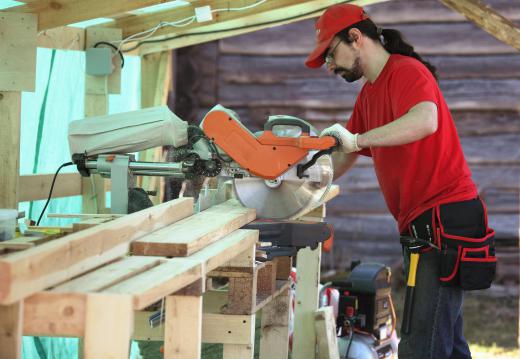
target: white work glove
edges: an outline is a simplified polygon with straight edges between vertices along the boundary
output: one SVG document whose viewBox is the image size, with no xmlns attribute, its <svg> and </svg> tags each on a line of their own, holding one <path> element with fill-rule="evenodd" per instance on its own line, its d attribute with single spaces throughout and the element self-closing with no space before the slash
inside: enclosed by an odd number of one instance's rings
<svg viewBox="0 0 520 359">
<path fill-rule="evenodd" d="M 335 124 L 325 129 L 321 132 L 320 137 L 327 136 L 333 136 L 338 140 L 341 150 L 346 153 L 356 152 L 361 150 L 357 143 L 358 134 L 353 134 L 349 131 L 343 126 L 339 124 Z"/>
</svg>

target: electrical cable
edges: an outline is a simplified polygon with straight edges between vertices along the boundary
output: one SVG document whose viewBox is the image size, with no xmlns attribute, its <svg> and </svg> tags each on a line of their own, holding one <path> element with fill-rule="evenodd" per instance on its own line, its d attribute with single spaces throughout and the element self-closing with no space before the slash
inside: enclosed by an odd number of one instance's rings
<svg viewBox="0 0 520 359">
<path fill-rule="evenodd" d="M 125 67 L 124 66 L 124 58 L 123 54 L 118 47 L 117 47 L 111 43 L 106 41 L 99 41 L 92 46 L 95 48 L 99 46 L 97 45 L 106 45 L 110 47 L 116 51 L 119 55 L 121 60 L 121 68 Z"/>
<path fill-rule="evenodd" d="M 325 7 L 315 10 L 302 14 L 282 19 L 258 23 L 237 27 L 225 29 L 206 31 L 187 33 L 172 36 L 164 38 L 144 41 L 139 40 L 137 44 L 129 48 L 120 50 L 124 53 L 133 51 L 145 44 L 154 43 L 158 43 L 172 40 L 189 36 L 197 36 L 239 30 L 257 27 L 266 25 L 277 24 L 287 21 L 291 20 L 300 19 L 313 14 L 326 10 L 329 7 Z M 349 0 L 341 3 L 349 3 L 353 2 L 353 0 Z M 259 3 L 255 4 L 258 5 Z"/>
<path fill-rule="evenodd" d="M 346 352 L 345 357 L 345 359 L 348 359 L 348 357 L 352 342 L 353 342 L 354 332 L 354 328 L 353 321 L 349 320 L 348 321 L 351 330 L 350 331 L 350 336 L 349 341 Z"/>
<path fill-rule="evenodd" d="M 44 207 L 42 210 L 42 211 L 37 222 L 37 226 L 39 226 L 40 222 L 47 207 L 50 201 L 52 194 L 55 182 L 58 174 L 60 170 L 64 167 L 69 166 L 75 164 L 72 162 L 68 162 L 63 164 L 58 168 L 58 169 L 54 175 L 49 193 L 49 195 Z"/>
</svg>

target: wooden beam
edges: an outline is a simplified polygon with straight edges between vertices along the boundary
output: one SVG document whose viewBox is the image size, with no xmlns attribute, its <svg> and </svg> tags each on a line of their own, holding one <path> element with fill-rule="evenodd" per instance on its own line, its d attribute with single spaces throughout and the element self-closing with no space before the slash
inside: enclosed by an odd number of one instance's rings
<svg viewBox="0 0 520 359">
<path fill-rule="evenodd" d="M 23 314 L 24 302 L 20 301 L 10 305 L 0 305 L 0 350 L 3 358 L 8 359 L 16 359 L 21 358 L 21 347 L 23 323 Z"/>
<path fill-rule="evenodd" d="M 85 330 L 83 352 L 83 359 L 114 358 L 129 358 L 130 342 L 134 323 L 132 303 L 130 297 L 120 295 L 92 294 L 87 297 L 85 319 Z"/>
<path fill-rule="evenodd" d="M 28 3 L 27 4 L 7 9 L 7 11 L 12 12 L 33 13 L 38 15 L 38 31 L 46 30 L 57 27 L 87 20 L 103 17 L 109 17 L 117 14 L 167 2 L 170 0 L 112 0 L 108 1 L 104 0 L 42 0 Z"/>
<path fill-rule="evenodd" d="M 85 50 L 85 30 L 86 29 L 66 26 L 41 31 L 37 36 L 37 47 L 66 50 L 77 50 L 81 51 Z"/>
<path fill-rule="evenodd" d="M 157 31 L 150 39 L 166 41 L 145 44 L 134 51 L 144 56 L 144 54 L 168 50 L 197 44 L 246 33 L 305 19 L 319 16 L 328 7 L 335 4 L 344 2 L 344 0 L 279 0 L 275 1 L 268 1 L 248 10 L 242 11 L 224 11 L 216 14 L 213 21 L 200 23 L 195 22 L 190 25 L 180 28 L 165 27 Z M 198 6 L 198 3 L 194 3 L 193 7 L 188 7 L 154 13 L 137 17 L 129 17 L 116 20 L 115 24 L 111 23 L 107 26 L 116 26 L 123 29 L 123 38 L 154 27 L 162 21 L 172 22 L 184 19 L 194 15 L 194 7 Z M 211 2 L 212 9 L 224 9 L 229 8 L 229 0 L 215 0 Z M 233 2 L 234 8 L 254 4 L 256 0 L 242 0 L 236 4 Z M 354 2 L 363 5 L 380 2 L 387 0 L 360 0 Z M 128 43 L 127 49 L 132 48 L 136 43 Z M 164 40 L 173 36 L 177 37 L 174 39 Z M 204 5 L 208 4 L 207 0 Z"/>
<path fill-rule="evenodd" d="M 33 175 L 26 175 L 20 176 L 19 181 L 20 192 L 19 193 L 19 202 L 41 200 L 48 198 L 49 193 L 54 174 L 35 174 Z M 77 173 L 64 173 L 57 176 L 52 195 L 52 198 L 56 198 L 81 195 L 81 176 Z"/>
<path fill-rule="evenodd" d="M 19 179 L 19 164 L 20 142 L 20 125 L 21 103 L 21 92 L 0 92 L 0 121 L 2 128 L 0 135 L 0 166 L 2 169 L 2 174 L 0 177 L 0 208 L 5 208 L 18 209 Z"/>
<path fill-rule="evenodd" d="M 163 260 L 156 257 L 129 256 L 79 277 L 66 282 L 52 289 L 53 292 L 76 293 L 99 292 L 116 284 L 159 265 Z"/>
<path fill-rule="evenodd" d="M 85 316 L 87 300 L 87 296 L 82 293 L 70 293 L 40 292 L 27 298 L 24 302 L 24 318 L 23 331 L 24 335 L 43 336 L 62 336 L 83 337 L 85 332 Z"/>
<path fill-rule="evenodd" d="M 520 51 L 520 28 L 511 21 L 479 0 L 439 0 L 446 6 L 460 13 L 481 28 L 499 40 L 507 44 Z"/>
<path fill-rule="evenodd" d="M 333 307 L 327 306 L 318 309 L 315 314 L 315 327 L 317 336 L 318 348 L 318 359 L 330 359 L 339 358 L 338 344 L 336 330 L 336 326 Z"/>
<path fill-rule="evenodd" d="M 204 277 L 204 272 L 203 265 L 199 262 L 184 258 L 174 258 L 156 267 L 150 269 L 129 279 L 115 285 L 104 290 L 103 293 L 131 295 L 133 302 L 133 308 L 136 310 L 141 310 L 159 300 L 171 294 Z"/>
<path fill-rule="evenodd" d="M 201 341 L 204 343 L 229 344 L 249 344 L 251 335 L 251 317 L 254 323 L 254 316 L 248 315 L 227 315 L 215 313 L 204 312 L 202 323 L 202 337 Z M 149 316 L 155 312 L 139 311 L 135 311 L 135 328 L 133 340 L 141 340 L 164 341 L 164 326 L 160 326 L 155 328 L 150 328 L 148 321 Z M 206 296 L 204 296 L 203 305 L 204 310 L 206 306 Z"/>
<path fill-rule="evenodd" d="M 0 258 L 0 304 L 10 304 L 31 294 L 45 289 L 127 254 L 129 247 L 129 242 L 138 238 L 149 232 L 162 228 L 193 213 L 193 198 L 183 198 L 175 200 L 128 215 L 86 230 L 71 234 L 64 237 L 27 250 Z"/>
<path fill-rule="evenodd" d="M 189 256 L 213 242 L 254 220 L 256 216 L 255 210 L 246 208 L 239 204 L 237 200 L 230 200 L 219 205 L 213 206 L 208 209 L 167 228 L 146 236 L 140 239 L 132 244 L 132 252 L 138 255 L 167 256 L 172 257 L 185 256 Z"/>
<path fill-rule="evenodd" d="M 224 265 L 237 256 L 237 253 L 243 253 L 248 249 L 253 248 L 258 239 L 259 233 L 257 230 L 253 230 L 239 229 L 194 254 L 189 257 L 189 259 L 199 261 L 204 264 L 206 273 L 208 273 L 219 267 Z"/>
<path fill-rule="evenodd" d="M 33 14 L 17 14 L 0 12 L 0 52 L 1 56 L 0 67 L 0 91 L 34 91 L 36 74 L 36 28 L 37 16 Z"/>
<path fill-rule="evenodd" d="M 308 248 L 299 250 L 297 256 L 297 267 L 296 302 L 295 307 L 294 322 L 293 347 L 292 358 L 297 359 L 311 359 L 315 358 L 316 346 L 316 333 L 314 323 L 314 314 L 318 307 L 318 289 L 320 278 L 321 248 L 321 243 L 314 251 Z"/>
<path fill-rule="evenodd" d="M 202 328 L 202 296 L 192 296 L 172 295 L 167 297 L 166 296 L 165 315 L 164 357 L 167 359 L 174 358 L 201 358 Z"/>
<path fill-rule="evenodd" d="M 268 359 L 272 358 L 287 359 L 289 348 L 289 315 L 291 303 L 291 289 L 288 287 L 283 291 L 262 309 L 260 345 L 260 359 Z"/>
<path fill-rule="evenodd" d="M 120 92 L 120 68 L 114 71 L 110 76 L 97 76 L 85 75 L 85 118 L 108 114 L 108 97 L 109 93 L 116 93 Z M 82 178 L 82 211 L 85 213 L 104 213 L 109 211 L 106 207 L 105 179 L 98 174 L 94 174 L 89 177 Z M 86 48 L 91 47 L 100 41 L 109 41 L 121 39 L 121 33 L 120 29 L 93 27 L 86 30 L 86 37 L 85 44 Z"/>
</svg>

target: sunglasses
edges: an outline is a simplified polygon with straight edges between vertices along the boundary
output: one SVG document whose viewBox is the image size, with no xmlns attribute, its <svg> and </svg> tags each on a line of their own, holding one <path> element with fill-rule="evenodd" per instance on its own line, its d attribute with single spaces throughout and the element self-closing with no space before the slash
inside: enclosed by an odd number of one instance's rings
<svg viewBox="0 0 520 359">
<path fill-rule="evenodd" d="M 326 55 L 325 57 L 325 61 L 326 65 L 329 65 L 333 63 L 334 59 L 334 54 L 336 49 L 341 42 L 341 40 L 339 40 L 333 48 L 328 50 Z"/>
</svg>

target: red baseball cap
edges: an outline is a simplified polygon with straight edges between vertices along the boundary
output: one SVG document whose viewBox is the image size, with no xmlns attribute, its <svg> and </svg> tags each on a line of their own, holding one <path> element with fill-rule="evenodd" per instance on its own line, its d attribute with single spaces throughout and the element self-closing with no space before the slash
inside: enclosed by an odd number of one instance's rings
<svg viewBox="0 0 520 359">
<path fill-rule="evenodd" d="M 305 62 L 305 66 L 312 68 L 319 68 L 325 63 L 324 56 L 323 56 L 335 35 L 342 30 L 368 18 L 362 7 L 350 4 L 339 4 L 330 7 L 322 14 L 316 23 L 315 27 L 316 29 L 317 43 L 316 47 L 307 58 Z"/>
</svg>

